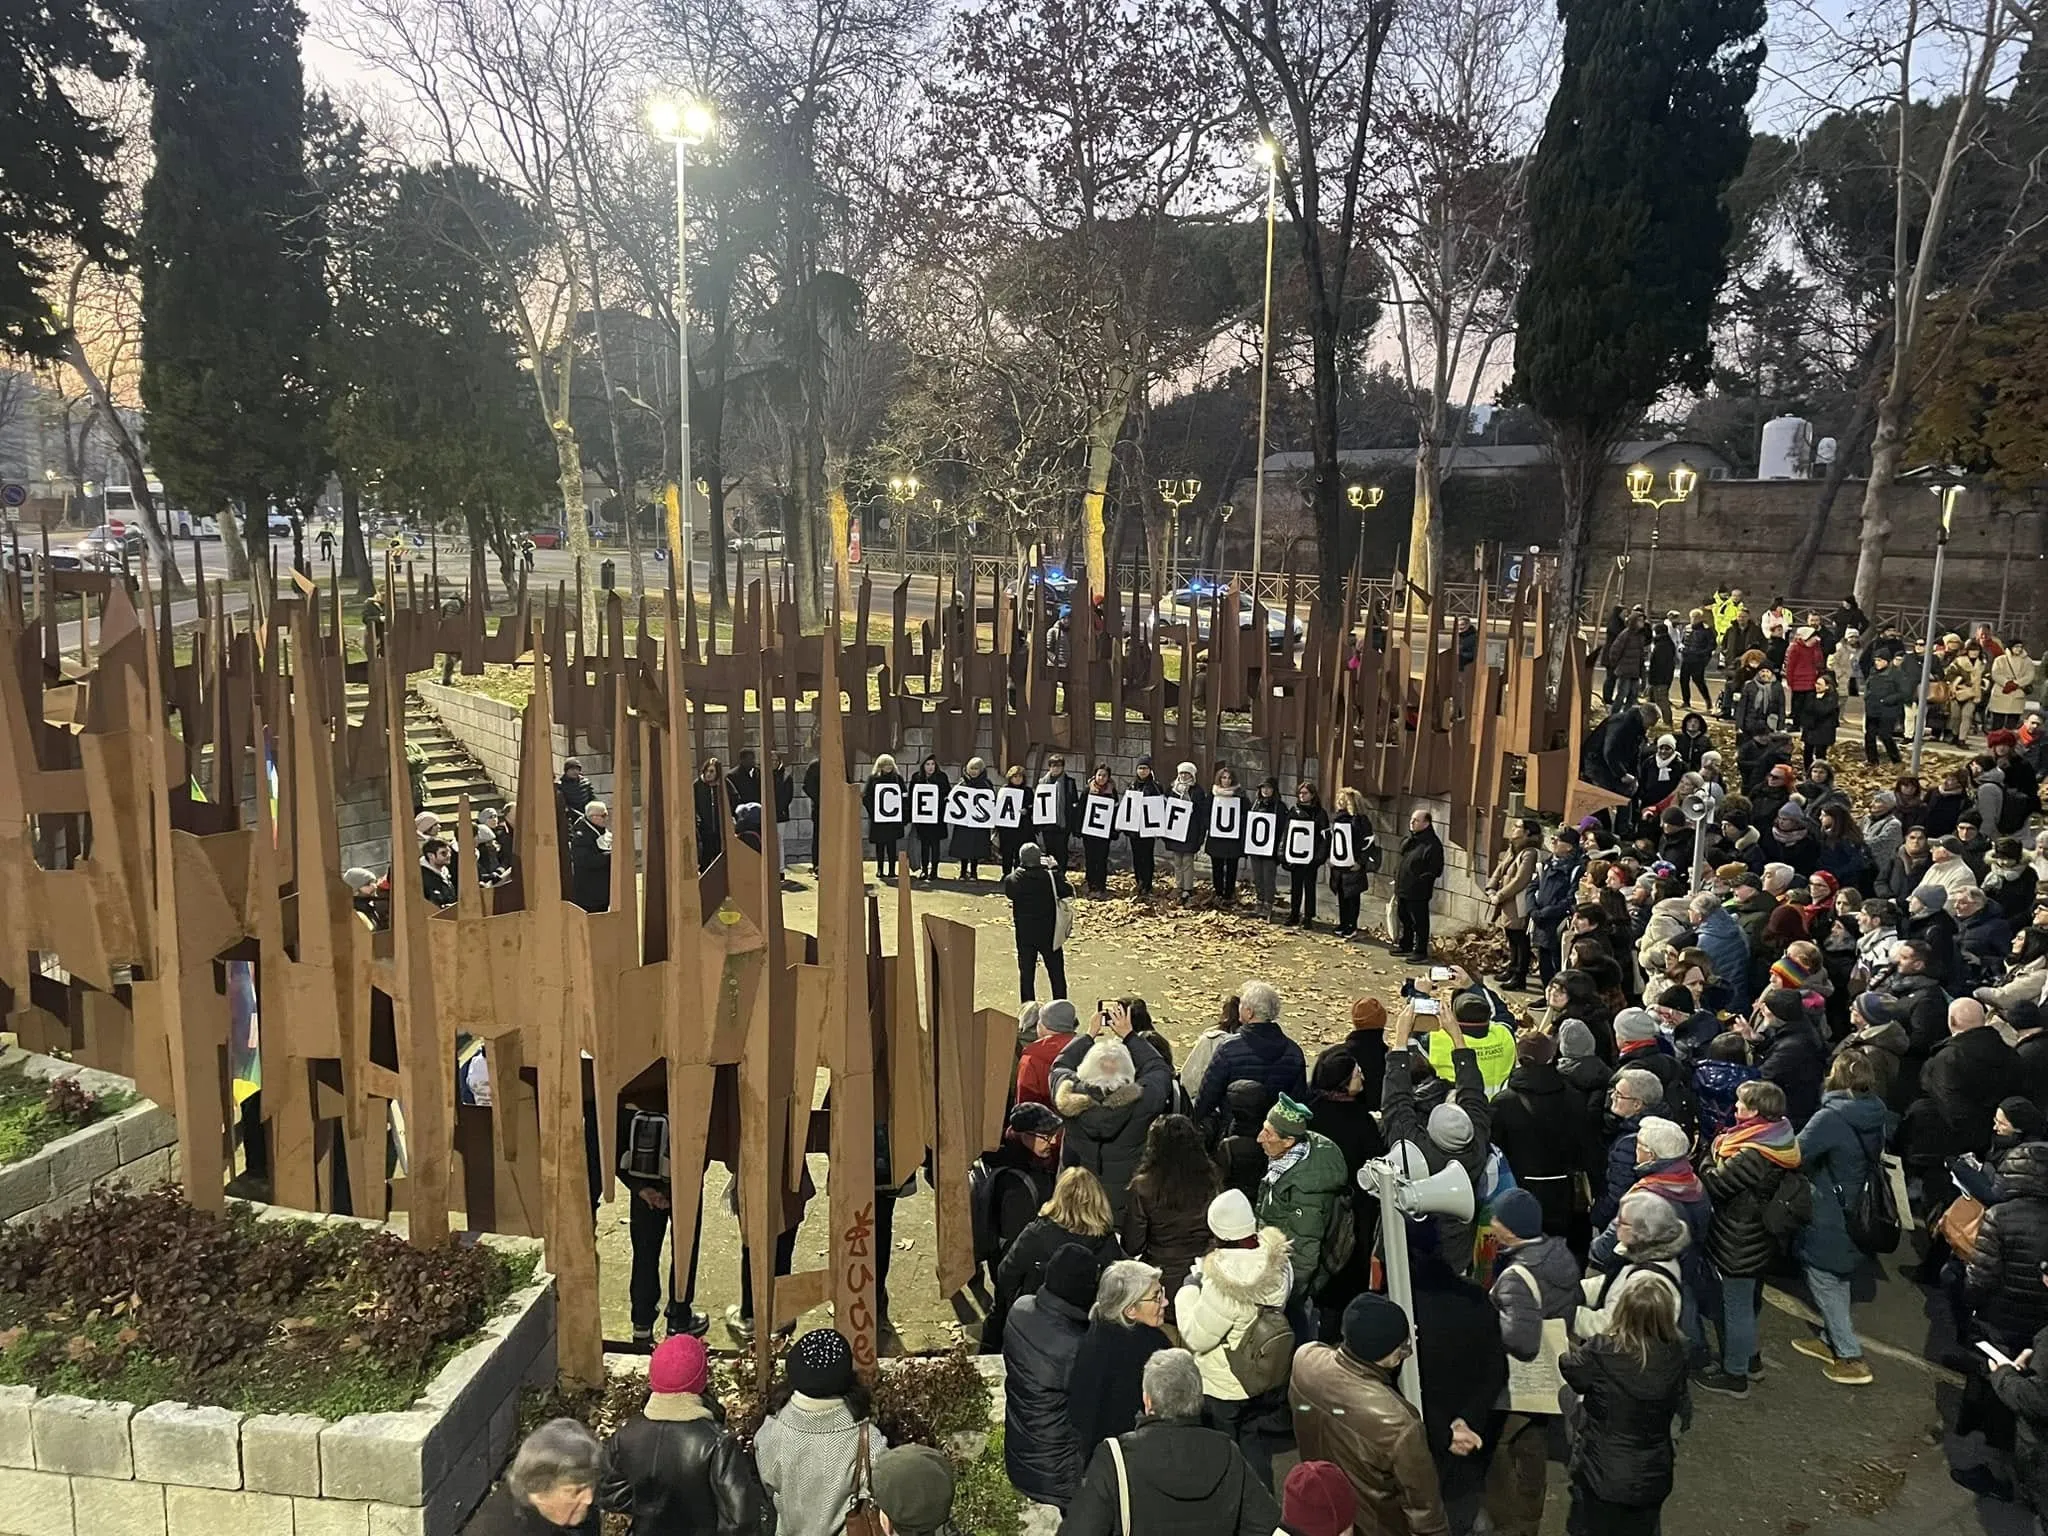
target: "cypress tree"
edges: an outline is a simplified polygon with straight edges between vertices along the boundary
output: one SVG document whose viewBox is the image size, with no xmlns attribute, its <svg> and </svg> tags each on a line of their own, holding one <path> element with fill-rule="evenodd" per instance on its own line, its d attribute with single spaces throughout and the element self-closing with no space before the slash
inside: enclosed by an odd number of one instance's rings
<svg viewBox="0 0 2048 1536">
<path fill-rule="evenodd" d="M 1565 514 L 1555 638 L 1572 633 L 1596 495 L 1615 445 L 1669 386 L 1705 387 L 1712 359 L 1709 329 L 1734 227 L 1722 195 L 1743 168 L 1750 140 L 1747 110 L 1763 59 L 1764 0 L 1559 0 L 1565 28 L 1561 73 L 1528 183 L 1531 262 L 1518 298 L 1515 391 L 1545 422 L 1562 481 Z"/>
<path fill-rule="evenodd" d="M 315 351 L 324 305 L 316 210 L 305 168 L 305 107 L 299 46 L 304 18 L 292 0 L 152 0 L 143 25 L 144 75 L 153 93 L 151 128 L 156 162 L 145 192 L 141 233 L 144 344 L 141 389 L 150 424 L 152 456 L 170 494 L 198 513 L 240 509 L 248 556 L 260 568 L 264 561 L 268 509 L 302 499 L 320 474 L 322 433 Z"/>
</svg>

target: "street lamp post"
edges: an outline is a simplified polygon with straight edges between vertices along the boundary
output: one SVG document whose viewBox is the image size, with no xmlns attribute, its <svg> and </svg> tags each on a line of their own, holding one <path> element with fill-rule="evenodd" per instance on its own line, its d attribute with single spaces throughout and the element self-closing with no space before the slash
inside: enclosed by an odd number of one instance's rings
<svg viewBox="0 0 2048 1536">
<path fill-rule="evenodd" d="M 1180 479 L 1162 478 L 1157 483 L 1157 489 L 1161 498 L 1169 507 L 1167 584 L 1169 591 L 1177 589 L 1179 553 L 1178 520 L 1182 509 L 1198 496 L 1202 482 L 1197 478 L 1189 477 Z"/>
<path fill-rule="evenodd" d="M 1936 638 L 1946 553 L 1956 501 L 1969 488 L 1960 480 L 1929 486 L 1940 502 L 1940 525 L 1937 541 L 1917 698 L 1917 706 L 1911 753 L 1911 771 L 1916 774 L 1920 771 L 1927 721 L 1928 699 L 1936 649 Z"/>
<path fill-rule="evenodd" d="M 1257 602 L 1263 537 L 1263 491 L 1269 406 L 1269 384 L 1272 331 L 1272 304 L 1279 146 L 1269 139 L 1260 141 L 1254 154 L 1267 170 L 1264 290 L 1259 373 L 1259 411 L 1254 486 L 1254 511 L 1250 601 Z"/>
<path fill-rule="evenodd" d="M 673 144 L 676 196 L 677 262 L 675 304 L 678 327 L 678 472 L 675 484 L 675 504 L 670 507 L 668 533 L 672 568 L 682 585 L 686 605 L 693 586 L 690 558 L 693 549 L 692 476 L 690 421 L 691 371 L 688 354 L 687 224 L 687 148 L 706 139 L 716 128 L 715 114 L 707 104 L 693 100 L 658 99 L 649 105 L 649 119 L 656 136 Z"/>
<path fill-rule="evenodd" d="M 891 475 L 888 484 L 888 493 L 897 510 L 893 515 L 895 521 L 899 556 L 899 574 L 907 571 L 907 534 L 909 506 L 916 498 L 921 487 L 919 479 L 913 474 Z"/>
<path fill-rule="evenodd" d="M 1385 493 L 1382 486 L 1353 483 L 1347 486 L 1347 503 L 1360 514 L 1360 525 L 1354 552 L 1354 575 L 1362 582 L 1363 525 L 1365 515 L 1376 508 L 1383 502 Z"/>
<path fill-rule="evenodd" d="M 1638 463 L 1627 472 L 1626 483 L 1632 502 L 1652 509 L 1652 526 L 1649 564 L 1646 583 L 1645 605 L 1654 607 L 1654 583 L 1656 556 L 1660 537 L 1661 511 L 1664 506 L 1685 503 L 1697 485 L 1697 474 L 1689 464 L 1681 463 L 1667 474 L 1670 496 L 1659 497 L 1655 493 L 1655 475 L 1647 465 Z"/>
</svg>

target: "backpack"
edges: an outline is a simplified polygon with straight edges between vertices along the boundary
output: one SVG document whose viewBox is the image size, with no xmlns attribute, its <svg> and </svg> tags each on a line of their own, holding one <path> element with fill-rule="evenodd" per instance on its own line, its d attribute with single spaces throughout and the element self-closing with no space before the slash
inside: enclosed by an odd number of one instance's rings
<svg viewBox="0 0 2048 1536">
<path fill-rule="evenodd" d="M 619 1173 L 630 1177 L 667 1182 L 670 1178 L 669 1143 L 669 1120 L 665 1114 L 637 1111 L 632 1116 L 619 1160 Z"/>
<path fill-rule="evenodd" d="M 1814 1208 L 1813 1188 L 1810 1179 L 1796 1169 L 1784 1169 L 1770 1197 L 1763 1205 L 1760 1215 L 1762 1227 L 1782 1250 L 1789 1250 L 1798 1235 L 1812 1220 Z"/>
<path fill-rule="evenodd" d="M 1321 1283 L 1341 1272 L 1355 1254 L 1357 1243 L 1357 1221 L 1349 1191 L 1340 1191 L 1325 1230 L 1315 1283 Z"/>
<path fill-rule="evenodd" d="M 1868 1159 L 1867 1173 L 1861 1189 L 1853 1202 L 1845 1198 L 1838 1181 L 1835 1186 L 1836 1198 L 1842 1203 L 1848 1235 L 1859 1250 L 1873 1256 L 1889 1255 L 1898 1249 L 1903 1234 L 1900 1216 L 1883 1161 L 1881 1140 L 1872 1151 L 1858 1131 L 1857 1138 Z"/>
<path fill-rule="evenodd" d="M 1226 1347 L 1226 1358 L 1232 1373 L 1250 1398 L 1257 1398 L 1284 1386 L 1290 1378 L 1296 1345 L 1293 1329 L 1281 1308 L 1260 1305 L 1238 1343 Z"/>
<path fill-rule="evenodd" d="M 1383 864 L 1383 851 L 1375 838 L 1368 837 L 1355 851 L 1356 866 L 1361 872 L 1369 876 L 1380 872 Z"/>
<path fill-rule="evenodd" d="M 996 1216 L 1002 1183 L 1006 1177 L 1020 1179 L 1031 1193 L 1036 1193 L 1028 1173 L 1021 1169 L 1008 1166 L 990 1166 L 985 1158 L 974 1161 L 969 1170 L 971 1224 L 974 1257 L 977 1263 L 993 1264 L 1000 1259 L 1003 1249 L 1002 1235 L 996 1229 Z"/>
</svg>

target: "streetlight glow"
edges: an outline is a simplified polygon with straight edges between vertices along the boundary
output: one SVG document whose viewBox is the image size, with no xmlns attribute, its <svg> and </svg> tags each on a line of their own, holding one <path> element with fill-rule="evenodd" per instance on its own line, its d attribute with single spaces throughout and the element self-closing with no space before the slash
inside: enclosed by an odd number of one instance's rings
<svg viewBox="0 0 2048 1536">
<path fill-rule="evenodd" d="M 707 103 L 694 98 L 661 96 L 651 99 L 647 107 L 648 121 L 655 137 L 669 142 L 700 143 L 712 135 L 718 125 L 715 110 Z"/>
<path fill-rule="evenodd" d="M 1253 159 L 1261 168 L 1269 170 L 1276 168 L 1280 158 L 1278 145 L 1273 139 L 1262 137 L 1254 142 L 1251 153 Z"/>
</svg>

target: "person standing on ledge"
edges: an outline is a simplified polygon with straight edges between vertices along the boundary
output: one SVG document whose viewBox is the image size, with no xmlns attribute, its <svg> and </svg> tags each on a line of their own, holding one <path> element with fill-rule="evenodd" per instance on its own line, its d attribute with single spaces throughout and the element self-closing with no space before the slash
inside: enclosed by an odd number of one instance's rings
<svg viewBox="0 0 2048 1536">
<path fill-rule="evenodd" d="M 1401 846 L 1395 879 L 1397 929 L 1392 946 L 1397 956 L 1425 964 L 1430 958 L 1430 906 L 1435 888 L 1445 869 L 1444 846 L 1434 829 L 1432 813 L 1419 807 L 1410 815 L 1409 834 Z"/>
</svg>

